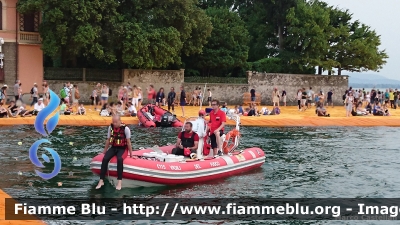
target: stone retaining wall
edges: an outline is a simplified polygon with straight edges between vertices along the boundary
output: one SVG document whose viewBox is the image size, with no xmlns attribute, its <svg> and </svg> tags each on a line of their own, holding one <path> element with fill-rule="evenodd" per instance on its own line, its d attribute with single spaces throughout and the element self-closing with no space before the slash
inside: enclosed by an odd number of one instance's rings
<svg viewBox="0 0 400 225">
<path fill-rule="evenodd" d="M 334 104 L 342 104 L 342 96 L 348 85 L 348 76 L 309 75 L 293 74 L 276 74 L 247 72 L 248 84 L 229 84 L 217 83 L 207 84 L 207 89 L 211 89 L 213 98 L 226 102 L 232 105 L 237 104 L 241 104 L 243 99 L 243 93 L 248 92 L 253 88 L 262 95 L 262 105 L 272 105 L 272 91 L 274 87 L 277 87 L 280 93 L 285 89 L 287 93 L 287 99 L 288 105 L 297 105 L 296 93 L 299 88 L 307 88 L 312 87 L 315 92 L 322 90 L 325 94 L 332 89 L 334 93 Z M 184 82 L 184 70 L 124 70 L 123 75 L 123 84 L 131 83 L 131 85 L 136 85 L 142 88 L 145 102 L 147 97 L 146 88 L 152 83 L 157 91 L 162 86 L 167 93 L 173 86 L 179 95 L 179 86 L 184 86 L 186 92 L 191 93 L 197 86 L 204 90 L 204 83 L 190 83 Z M 78 85 L 81 95 L 82 102 L 89 102 L 89 98 L 92 90 L 97 82 L 89 82 L 77 81 L 72 83 Z M 50 80 L 49 82 L 51 89 L 58 93 L 65 81 L 59 80 Z M 114 92 L 111 100 L 115 100 L 115 94 L 117 96 L 118 88 L 121 83 L 117 82 L 106 82 Z M 205 96 L 207 98 L 207 91 Z"/>
</svg>

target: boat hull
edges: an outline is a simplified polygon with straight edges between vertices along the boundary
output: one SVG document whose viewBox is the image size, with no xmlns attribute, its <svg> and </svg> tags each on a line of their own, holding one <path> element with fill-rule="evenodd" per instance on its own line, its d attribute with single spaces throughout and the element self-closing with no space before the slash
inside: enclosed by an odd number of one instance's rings
<svg viewBox="0 0 400 225">
<path fill-rule="evenodd" d="M 182 162 L 168 162 L 152 161 L 144 159 L 140 159 L 124 158 L 124 164 L 123 179 L 127 180 L 134 186 L 147 186 L 174 185 L 194 183 L 204 182 L 212 180 L 225 178 L 252 170 L 261 166 L 265 161 L 265 156 L 263 151 L 258 148 L 249 148 L 239 152 L 234 153 L 231 155 L 226 155 L 213 159 Z M 104 155 L 101 154 L 93 158 L 90 165 L 92 172 L 96 174 L 100 174 L 101 163 Z M 116 157 L 110 160 L 108 169 L 110 178 L 114 180 L 117 175 L 117 171 Z M 143 149 L 145 150 L 134 151 L 134 154 L 140 157 L 144 153 L 148 153 L 154 151 L 151 149 Z M 174 146 L 165 146 L 158 149 L 169 154 Z M 125 152 L 124 157 L 128 154 Z"/>
</svg>

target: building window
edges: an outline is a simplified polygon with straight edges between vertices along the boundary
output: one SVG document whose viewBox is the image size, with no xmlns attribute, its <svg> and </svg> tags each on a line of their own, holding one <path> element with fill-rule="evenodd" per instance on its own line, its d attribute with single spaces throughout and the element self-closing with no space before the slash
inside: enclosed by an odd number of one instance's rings
<svg viewBox="0 0 400 225">
<path fill-rule="evenodd" d="M 20 15 L 20 31 L 33 32 L 38 32 L 39 24 L 39 13 L 32 13 L 28 14 Z"/>
<path fill-rule="evenodd" d="M 3 14 L 2 10 L 3 12 L 3 5 L 1 1 L 0 2 L 0 30 L 3 30 L 2 24 L 3 22 L 2 18 Z"/>
</svg>

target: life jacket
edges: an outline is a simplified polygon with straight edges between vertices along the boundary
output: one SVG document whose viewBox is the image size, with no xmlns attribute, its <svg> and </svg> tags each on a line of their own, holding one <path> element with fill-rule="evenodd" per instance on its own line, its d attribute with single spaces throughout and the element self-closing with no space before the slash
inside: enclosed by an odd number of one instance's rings
<svg viewBox="0 0 400 225">
<path fill-rule="evenodd" d="M 110 144 L 114 147 L 125 147 L 127 146 L 127 142 L 125 134 L 125 129 L 126 125 L 125 124 L 121 124 L 120 128 L 114 128 L 113 124 L 111 124 L 110 135 Z"/>
<path fill-rule="evenodd" d="M 183 147 L 186 148 L 190 147 L 194 147 L 194 142 L 195 142 L 194 140 L 195 132 L 192 131 L 192 134 L 190 138 L 186 138 L 184 134 L 185 134 L 185 131 L 181 132 L 181 142 Z"/>
</svg>

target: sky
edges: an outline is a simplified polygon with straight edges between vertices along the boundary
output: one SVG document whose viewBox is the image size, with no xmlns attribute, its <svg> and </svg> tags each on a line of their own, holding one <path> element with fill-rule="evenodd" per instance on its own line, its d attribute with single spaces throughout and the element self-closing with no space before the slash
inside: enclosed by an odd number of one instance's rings
<svg viewBox="0 0 400 225">
<path fill-rule="evenodd" d="M 385 0 L 381 1 L 377 0 L 322 0 L 329 4 L 344 9 L 348 9 L 353 15 L 353 19 L 357 20 L 369 26 L 376 31 L 378 35 L 381 35 L 381 50 L 385 49 L 389 57 L 386 64 L 378 73 L 378 74 L 386 77 L 392 79 L 400 80 L 400 45 L 399 41 L 400 37 L 400 28 L 399 24 L 400 18 L 400 0 Z M 351 76 L 351 72 L 343 71 L 342 74 Z M 376 74 L 377 72 L 369 71 L 364 74 Z"/>
</svg>

